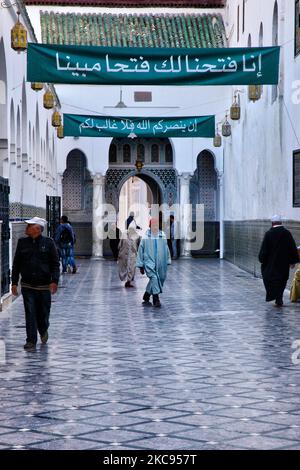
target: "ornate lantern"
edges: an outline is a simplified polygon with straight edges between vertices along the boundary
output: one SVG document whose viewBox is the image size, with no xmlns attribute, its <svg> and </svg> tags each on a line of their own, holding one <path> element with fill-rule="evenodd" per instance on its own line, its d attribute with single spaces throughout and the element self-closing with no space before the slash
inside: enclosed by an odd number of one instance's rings
<svg viewBox="0 0 300 470">
<path fill-rule="evenodd" d="M 54 106 L 54 97 L 50 89 L 48 88 L 43 97 L 43 104 L 44 108 L 48 109 L 52 109 Z"/>
<path fill-rule="evenodd" d="M 231 136 L 231 126 L 229 122 L 228 121 L 228 117 L 226 114 L 225 120 L 222 126 L 222 134 L 224 137 L 228 137 Z"/>
<path fill-rule="evenodd" d="M 248 88 L 248 96 L 249 100 L 254 101 L 254 102 L 260 99 L 261 97 L 262 88 L 261 85 L 249 85 Z"/>
<path fill-rule="evenodd" d="M 238 96 L 239 95 L 235 94 L 234 99 L 234 101 L 230 109 L 230 118 L 233 120 L 239 120 L 241 115 L 241 110 L 240 105 L 238 100 Z"/>
<path fill-rule="evenodd" d="M 221 147 L 222 145 L 222 138 L 218 131 L 218 127 L 216 130 L 215 138 L 214 136 L 213 143 L 214 147 Z"/>
<path fill-rule="evenodd" d="M 35 91 L 39 91 L 43 89 L 44 84 L 40 82 L 32 82 L 31 84 L 31 88 Z"/>
<path fill-rule="evenodd" d="M 57 129 L 60 125 L 61 127 L 62 121 L 61 116 L 59 112 L 56 110 L 55 110 L 52 115 L 52 125 L 53 127 L 57 127 Z"/>
<path fill-rule="evenodd" d="M 64 138 L 64 134 L 63 125 L 59 125 L 61 126 L 57 127 L 57 137 L 61 139 Z"/>
<path fill-rule="evenodd" d="M 19 11 L 17 12 L 18 18 L 17 22 L 11 30 L 11 45 L 12 49 L 13 49 L 18 52 L 18 53 L 27 49 L 27 32 L 25 27 L 20 23 L 19 18 L 20 13 Z"/>
<path fill-rule="evenodd" d="M 135 166 L 138 172 L 140 172 L 142 169 L 144 165 L 142 161 L 138 159 L 137 159 L 135 163 Z"/>
</svg>

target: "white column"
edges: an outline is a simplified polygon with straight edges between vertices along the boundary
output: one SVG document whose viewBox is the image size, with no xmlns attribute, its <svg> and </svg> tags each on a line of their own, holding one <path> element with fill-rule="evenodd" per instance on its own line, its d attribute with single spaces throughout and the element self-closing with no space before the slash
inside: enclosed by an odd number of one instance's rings
<svg viewBox="0 0 300 470">
<path fill-rule="evenodd" d="M 219 172 L 218 175 L 219 200 L 219 206 L 220 226 L 220 259 L 224 259 L 224 183 L 223 176 L 224 176 L 223 172 Z"/>
<path fill-rule="evenodd" d="M 61 197 L 61 207 L 63 207 L 63 190 L 62 185 L 63 177 L 63 173 L 57 173 L 56 180 L 56 195 Z"/>
<path fill-rule="evenodd" d="M 7 167 L 7 162 L 9 161 L 8 152 L 8 140 L 6 139 L 0 139 L 0 175 L 6 178 L 9 176 L 5 173 L 4 168 Z M 6 165 L 4 165 L 4 162 L 6 162 Z"/>
<path fill-rule="evenodd" d="M 93 180 L 93 218 L 92 222 L 93 244 L 93 259 L 103 259 L 103 227 L 104 197 L 104 190 L 105 178 L 102 174 L 98 173 L 92 176 Z"/>
<path fill-rule="evenodd" d="M 180 174 L 179 178 L 180 184 L 180 209 L 181 243 L 183 244 L 181 247 L 181 256 L 185 258 L 190 258 L 191 256 L 190 250 L 188 248 L 188 235 L 189 229 L 192 222 L 191 218 L 190 203 L 190 181 L 192 174 L 184 172 Z"/>
</svg>

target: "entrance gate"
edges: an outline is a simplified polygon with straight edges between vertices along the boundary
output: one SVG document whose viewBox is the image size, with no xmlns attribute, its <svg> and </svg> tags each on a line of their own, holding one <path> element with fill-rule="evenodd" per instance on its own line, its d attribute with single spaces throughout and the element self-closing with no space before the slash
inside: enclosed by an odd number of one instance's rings
<svg viewBox="0 0 300 470">
<path fill-rule="evenodd" d="M 46 199 L 46 217 L 48 224 L 48 237 L 49 235 L 52 239 L 53 238 L 56 230 L 60 222 L 61 212 L 61 197 L 57 196 L 48 196 L 47 194 Z"/>
<path fill-rule="evenodd" d="M 177 175 L 176 170 L 172 168 L 168 169 L 154 168 L 144 169 L 138 173 L 134 170 L 130 168 L 109 168 L 106 174 L 105 183 L 105 197 L 106 203 L 114 206 L 117 213 L 119 208 L 119 197 L 121 189 L 125 181 L 130 177 L 137 176 L 146 181 L 149 180 L 155 181 L 161 190 L 161 196 L 162 200 L 157 202 L 171 206 L 177 202 Z"/>
<path fill-rule="evenodd" d="M 1 226 L 1 296 L 9 292 L 10 279 L 9 258 L 9 241 L 10 237 L 9 220 L 9 196 L 10 188 L 8 184 L 8 180 L 0 176 L 0 219 L 2 223 Z"/>
</svg>

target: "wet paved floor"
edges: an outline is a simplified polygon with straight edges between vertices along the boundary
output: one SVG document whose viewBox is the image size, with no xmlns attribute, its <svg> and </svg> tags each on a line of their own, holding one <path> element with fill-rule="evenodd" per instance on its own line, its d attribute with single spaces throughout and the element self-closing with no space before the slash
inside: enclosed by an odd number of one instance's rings
<svg viewBox="0 0 300 470">
<path fill-rule="evenodd" d="M 116 264 L 112 261 L 81 261 L 77 275 L 65 275 L 52 307 L 49 345 L 39 345 L 34 353 L 23 351 L 25 336 L 22 302 L 20 298 L 5 312 L 0 313 L 0 331 L 1 347 L 6 346 L 6 363 L 0 364 L 0 449 L 247 449 L 300 449 L 300 364 L 292 364 L 292 342 L 300 339 L 300 304 L 289 304 L 281 311 L 264 302 L 264 291 L 261 281 L 227 263 L 216 260 L 181 260 L 170 267 L 160 310 L 140 305 L 147 279 L 138 275 L 136 289 L 125 289 L 118 279 Z"/>
</svg>

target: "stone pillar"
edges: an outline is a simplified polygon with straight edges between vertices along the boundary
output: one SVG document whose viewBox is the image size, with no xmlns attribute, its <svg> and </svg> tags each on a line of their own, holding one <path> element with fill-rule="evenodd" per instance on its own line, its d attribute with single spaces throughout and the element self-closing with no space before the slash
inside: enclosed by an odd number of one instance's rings
<svg viewBox="0 0 300 470">
<path fill-rule="evenodd" d="M 8 149 L 8 140 L 6 139 L 0 139 L 0 172 L 1 176 L 8 177 L 4 170 L 4 163 L 5 161 L 6 165 L 9 160 Z"/>
<path fill-rule="evenodd" d="M 93 182 L 93 218 L 92 222 L 93 244 L 93 259 L 103 259 L 103 216 L 104 206 L 103 208 L 105 202 L 104 193 L 105 178 L 102 174 L 98 173 L 93 175 L 92 174 Z"/>
<path fill-rule="evenodd" d="M 223 172 L 218 172 L 218 179 L 219 199 L 219 207 L 220 227 L 220 259 L 224 259 L 224 187 Z"/>
<path fill-rule="evenodd" d="M 192 174 L 184 172 L 180 174 L 179 178 L 180 186 L 180 222 L 181 230 L 180 228 L 181 238 L 181 257 L 186 258 L 190 258 L 191 256 L 190 250 L 188 248 L 188 234 L 190 226 L 192 222 L 191 218 L 190 203 L 190 181 Z"/>
</svg>

